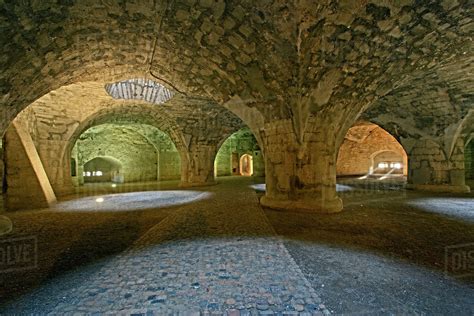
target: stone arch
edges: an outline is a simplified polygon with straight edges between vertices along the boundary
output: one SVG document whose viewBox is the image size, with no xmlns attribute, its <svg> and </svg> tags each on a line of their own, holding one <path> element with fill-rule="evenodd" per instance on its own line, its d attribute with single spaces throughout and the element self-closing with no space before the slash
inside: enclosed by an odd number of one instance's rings
<svg viewBox="0 0 474 316">
<path fill-rule="evenodd" d="M 384 150 L 380 150 L 372 153 L 370 157 L 371 161 L 371 167 L 368 174 L 381 173 L 385 174 L 390 172 L 392 173 L 399 174 L 400 172 L 406 175 L 407 171 L 407 158 L 406 153 L 404 156 L 397 152 L 393 150 Z M 380 164 L 388 164 L 385 166 L 381 167 Z M 382 169 L 384 170 L 377 170 Z"/>
<path fill-rule="evenodd" d="M 1 5 L 5 45 L 0 45 L 1 64 L 0 81 L 0 131 L 4 130 L 17 113 L 39 97 L 64 85 L 91 80 L 109 81 L 149 76 L 190 96 L 210 98 L 221 105 L 235 97 L 243 101 L 247 106 L 236 105 L 233 109 L 254 131 L 263 149 L 267 151 L 273 121 L 285 120 L 293 123 L 286 138 L 294 138 L 285 155 L 295 162 L 311 156 L 307 151 L 320 152 L 326 157 L 310 159 L 314 165 L 332 166 L 317 173 L 294 169 L 298 176 L 282 177 L 285 184 L 270 186 L 276 188 L 274 196 L 297 199 L 322 185 L 332 198 L 335 193 L 335 173 L 333 169 L 338 142 L 361 111 L 383 99 L 388 107 L 377 108 L 375 116 L 395 124 L 410 138 L 419 139 L 430 132 L 416 130 L 404 131 L 404 125 L 415 119 L 421 123 L 433 122 L 435 134 L 444 130 L 443 115 L 436 115 L 427 119 L 412 109 L 409 116 L 402 110 L 392 116 L 393 109 L 423 106 L 422 111 L 436 108 L 421 91 L 440 89 L 442 98 L 455 100 L 442 109 L 467 107 L 472 97 L 472 78 L 463 74 L 472 69 L 472 44 L 467 21 L 472 11 L 468 1 L 453 4 L 409 3 L 394 1 L 382 1 L 376 6 L 390 14 L 390 24 L 373 10 L 375 4 L 357 1 L 353 4 L 322 5 L 316 10 L 305 3 L 295 2 L 283 4 L 289 19 L 274 19 L 282 10 L 282 3 L 239 2 L 218 0 L 213 6 L 209 1 L 188 2 L 178 1 L 46 1 L 7 3 Z M 310 113 L 329 118 L 316 126 L 336 129 L 337 140 L 332 139 L 332 131 L 322 136 L 308 127 Z M 406 97 L 402 108 L 387 97 Z M 277 147 L 269 150 L 277 162 L 282 149 Z M 303 178 L 308 187 L 300 191 L 301 183 L 297 178 Z M 43 19 L 30 19 L 40 12 Z M 368 36 L 378 40 L 364 43 Z M 312 138 L 311 144 L 306 144 L 306 137 Z M 440 31 L 437 26 L 442 24 L 446 27 Z M 276 178 L 270 182 L 277 184 L 280 180 Z M 449 84 L 440 86 L 440 80 Z M 253 114 L 256 120 L 247 120 Z M 329 146 L 321 145 L 327 139 Z M 228 24 L 230 14 L 233 22 Z"/>
<path fill-rule="evenodd" d="M 188 153 L 185 145 L 179 130 L 170 117 L 149 105 L 122 104 L 109 108 L 103 109 L 92 114 L 79 125 L 70 136 L 62 152 L 62 160 L 70 159 L 71 153 L 74 146 L 81 134 L 93 127 L 103 124 L 114 124 L 121 125 L 136 124 L 149 125 L 166 134 L 170 139 L 176 148 L 181 159 L 188 159 Z M 157 150 L 156 146 L 145 135 L 141 135 Z"/>
<path fill-rule="evenodd" d="M 122 169 L 122 163 L 117 159 L 113 157 L 107 156 L 98 156 L 89 160 L 84 164 L 85 182 L 121 182 L 118 178 Z M 102 174 L 94 174 L 99 171 Z"/>
<path fill-rule="evenodd" d="M 338 150 L 337 155 L 336 170 L 338 176 L 363 175 L 369 175 L 373 173 L 374 169 L 374 158 L 379 154 L 392 152 L 401 158 L 401 162 L 403 166 L 403 174 L 407 176 L 408 168 L 408 158 L 405 149 L 400 142 L 387 131 L 379 125 L 365 121 L 359 121 L 350 128 Z"/>
<path fill-rule="evenodd" d="M 467 140 L 465 144 L 465 146 L 471 145 L 473 142 L 472 142 L 474 139 L 474 135 L 471 135 L 471 136 L 467 138 Z"/>
<path fill-rule="evenodd" d="M 82 122 L 78 126 L 70 136 L 68 140 L 68 146 L 67 150 L 69 152 L 75 142 L 82 133 L 93 126 L 108 123 L 137 123 L 150 125 L 168 134 L 178 150 L 186 148 L 185 141 L 179 132 L 180 128 L 166 113 L 146 104 L 136 105 L 138 104 L 122 104 L 112 107 L 103 109 L 92 114 Z"/>
<path fill-rule="evenodd" d="M 2 134 L 15 116 L 30 104 L 48 93 L 68 84 L 90 81 L 100 81 L 104 83 L 132 78 L 146 78 L 155 80 L 182 93 L 202 97 L 216 95 L 216 89 L 210 87 L 213 83 L 209 80 L 202 81 L 215 63 L 209 58 L 199 58 L 199 66 L 196 59 L 186 55 L 190 53 L 168 39 L 179 34 L 178 28 L 168 26 L 162 31 L 159 26 L 164 28 L 165 12 L 169 11 L 171 5 L 165 1 L 157 1 L 152 4 L 148 1 L 140 0 L 133 4 L 124 4 L 113 1 L 57 3 L 45 1 L 40 4 L 18 3 L 13 6 L 2 6 L 2 12 L 13 18 L 6 21 L 5 38 L 16 38 L 2 47 L 2 55 L 9 57 L 2 64 L 2 71 L 0 75 L 0 110 L 4 121 L 0 121 L 0 130 Z M 38 9 L 49 17 L 36 21 L 26 16 L 34 16 Z M 221 75 L 221 81 L 228 83 L 235 80 Z M 28 30 L 23 27 L 21 21 L 31 23 Z M 114 14 L 98 14 L 98 12 L 114 12 Z M 191 77 L 190 69 L 193 65 L 195 69 Z M 171 19 L 168 24 L 172 24 L 175 19 Z M 207 72 L 200 76 L 199 71 Z M 40 29 L 42 32 L 31 31 Z"/>
<path fill-rule="evenodd" d="M 188 155 L 185 140 L 181 132 L 182 126 L 178 126 L 175 113 L 169 110 L 179 111 L 185 99 L 181 97 L 171 106 L 153 104 L 140 100 L 117 100 L 108 95 L 102 82 L 83 82 L 64 86 L 43 96 L 29 106 L 18 115 L 15 120 L 22 123 L 29 131 L 34 141 L 46 172 L 56 194 L 61 195 L 72 193 L 72 183 L 70 183 L 70 162 L 67 157 L 78 136 L 90 126 L 113 120 L 115 114 L 115 121 L 120 123 L 119 117 L 124 123 L 135 122 L 142 122 L 156 127 L 169 135 L 179 150 L 181 159 L 188 159 Z M 74 105 L 80 103 L 80 107 Z"/>
<path fill-rule="evenodd" d="M 215 172 L 216 176 L 241 175 L 241 160 L 242 156 L 247 155 L 252 157 L 252 173 L 258 176 L 263 176 L 265 171 L 264 159 L 263 158 L 263 153 L 255 136 L 250 128 L 244 127 L 230 134 L 219 143 L 217 152 L 214 163 L 215 165 Z"/>
<path fill-rule="evenodd" d="M 374 100 L 362 114 L 360 118 L 377 124 L 394 136 L 404 147 L 406 152 L 410 153 L 417 141 L 421 139 L 430 139 L 439 143 L 448 159 L 454 151 L 458 140 L 472 125 L 474 117 L 471 102 L 472 94 L 471 89 L 473 82 L 469 76 L 455 77 L 456 72 L 453 68 L 458 67 L 465 69 L 473 68 L 469 58 L 465 54 L 456 59 L 450 60 L 441 66 L 415 70 L 403 80 L 399 82 L 386 94 Z"/>
<path fill-rule="evenodd" d="M 141 67 L 143 71 L 139 71 L 140 67 L 136 69 L 131 69 L 127 67 L 121 68 L 100 69 L 88 73 L 84 70 L 86 74 L 79 75 L 72 81 L 68 72 L 62 74 L 55 78 L 54 82 L 50 83 L 39 83 L 40 87 L 36 88 L 33 84 L 32 89 L 26 89 L 27 92 L 21 97 L 13 98 L 13 100 L 6 98 L 0 101 L 0 111 L 2 111 L 4 120 L 0 121 L 0 129 L 2 136 L 9 125 L 17 116 L 21 112 L 26 109 L 29 105 L 52 92 L 56 91 L 62 87 L 75 83 L 90 82 L 90 81 L 99 80 L 105 82 L 117 80 L 125 80 L 131 77 L 142 77 L 146 75 L 145 67 Z M 8 107 L 5 105 L 10 105 L 13 104 L 13 106 Z"/>
<path fill-rule="evenodd" d="M 106 124 L 95 125 L 83 133 L 78 141 L 76 142 L 72 151 L 72 156 L 76 158 L 80 164 L 79 169 L 84 168 L 87 161 L 94 157 L 99 157 L 106 155 L 119 159 L 123 164 L 121 175 L 123 182 L 131 182 L 158 181 L 162 179 L 160 176 L 161 168 L 161 159 L 162 149 L 168 148 L 168 142 L 174 149 L 175 153 L 178 157 L 175 161 L 178 166 L 180 165 L 179 154 L 173 144 L 169 136 L 164 137 L 165 133 L 152 126 L 143 124 Z M 73 177 L 73 182 L 77 185 L 84 183 L 83 171 L 79 170 L 77 177 Z M 163 153 L 164 162 L 169 156 L 165 149 Z M 179 169 L 173 169 L 179 178 Z"/>
</svg>

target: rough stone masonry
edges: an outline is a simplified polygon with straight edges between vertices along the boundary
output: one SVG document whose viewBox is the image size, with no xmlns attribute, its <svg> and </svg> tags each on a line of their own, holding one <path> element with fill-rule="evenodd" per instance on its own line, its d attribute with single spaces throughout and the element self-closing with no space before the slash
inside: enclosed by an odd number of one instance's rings
<svg viewBox="0 0 474 316">
<path fill-rule="evenodd" d="M 110 121 L 130 121 L 151 124 L 169 134 L 180 154 L 182 186 L 210 185 L 214 183 L 214 158 L 222 141 L 245 125 L 253 132 L 264 156 L 267 191 L 261 202 L 270 207 L 335 213 L 343 208 L 336 192 L 336 163 L 338 150 L 348 130 L 360 119 L 378 124 L 400 142 L 408 156 L 408 183 L 412 189 L 458 192 L 466 192 L 464 150 L 473 134 L 473 8 L 471 0 L 363 0 L 233 1 L 215 0 L 55 1 L 21 2 L 6 0 L 0 2 L 0 69 L 0 109 L 2 116 L 0 127 L 3 133 L 20 111 L 31 105 L 26 120 L 50 181 L 57 192 L 67 192 L 71 186 L 68 167 L 71 143 L 87 127 Z M 159 106 L 135 99 L 117 100 L 106 94 L 104 85 L 139 78 L 156 81 L 172 91 L 174 98 Z M 12 182 L 20 174 L 9 173 Z"/>
</svg>

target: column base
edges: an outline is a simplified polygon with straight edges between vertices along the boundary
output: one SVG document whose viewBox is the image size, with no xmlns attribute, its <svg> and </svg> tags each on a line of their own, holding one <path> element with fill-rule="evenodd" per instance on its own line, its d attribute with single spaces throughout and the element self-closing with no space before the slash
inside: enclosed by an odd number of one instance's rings
<svg viewBox="0 0 474 316">
<path fill-rule="evenodd" d="M 71 195 L 75 193 L 75 187 L 73 186 L 66 186 L 68 187 L 58 188 L 53 188 L 54 192 L 55 192 L 56 196 L 64 197 L 65 196 Z"/>
<path fill-rule="evenodd" d="M 427 191 L 431 192 L 446 193 L 469 193 L 470 191 L 470 187 L 466 185 L 448 185 L 426 184 L 407 184 L 406 188 L 412 190 Z"/>
<path fill-rule="evenodd" d="M 332 213 L 336 213 L 342 211 L 343 207 L 342 201 L 338 196 L 334 199 L 330 200 L 314 200 L 310 201 L 298 200 L 284 200 L 276 199 L 265 196 L 263 196 L 260 200 L 261 205 L 274 209 L 280 210 L 284 210 L 300 212 L 309 212 L 327 214 Z"/>
<path fill-rule="evenodd" d="M 191 183 L 187 182 L 185 183 L 181 182 L 179 186 L 182 188 L 200 187 L 208 186 L 212 186 L 217 184 L 217 182 L 216 181 L 213 181 L 209 182 L 199 182 Z"/>
<path fill-rule="evenodd" d="M 27 197 L 15 195 L 10 194 L 7 192 L 4 198 L 5 199 L 4 203 L 6 212 L 30 210 L 45 209 L 52 207 L 56 204 L 56 200 L 37 199 L 37 196 L 29 196 Z"/>
</svg>

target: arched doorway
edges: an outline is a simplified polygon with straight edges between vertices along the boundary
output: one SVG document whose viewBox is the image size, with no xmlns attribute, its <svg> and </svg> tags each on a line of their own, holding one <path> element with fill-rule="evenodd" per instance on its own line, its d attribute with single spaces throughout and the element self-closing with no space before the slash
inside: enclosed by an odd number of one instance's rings
<svg viewBox="0 0 474 316">
<path fill-rule="evenodd" d="M 239 176 L 243 175 L 248 176 L 255 176 L 260 177 L 265 175 L 265 165 L 261 149 L 260 148 L 255 137 L 249 128 L 243 128 L 230 136 L 223 142 L 216 156 L 214 165 L 215 167 L 215 174 L 217 177 L 224 176 Z"/>
<path fill-rule="evenodd" d="M 253 174 L 253 158 L 252 156 L 248 154 L 245 154 L 241 156 L 240 161 L 240 175 L 245 176 L 252 176 Z"/>
<path fill-rule="evenodd" d="M 89 183 L 108 182 L 123 183 L 123 177 L 121 174 L 122 165 L 120 161 L 111 157 L 95 157 L 84 164 L 84 170 L 83 172 L 84 182 Z"/>
</svg>

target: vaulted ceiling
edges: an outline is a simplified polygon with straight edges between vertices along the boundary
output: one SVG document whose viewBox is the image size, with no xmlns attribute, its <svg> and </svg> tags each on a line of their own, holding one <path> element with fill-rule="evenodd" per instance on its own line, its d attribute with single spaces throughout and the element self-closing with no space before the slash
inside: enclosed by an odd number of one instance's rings
<svg viewBox="0 0 474 316">
<path fill-rule="evenodd" d="M 350 126 L 364 110 L 363 118 L 380 124 L 396 135 L 406 137 L 438 137 L 466 119 L 473 102 L 473 6 L 471 0 L 339 0 L 258 1 L 190 0 L 145 0 L 123 1 L 106 0 L 24 1 L 4 0 L 0 4 L 0 106 L 3 114 L 2 131 L 18 112 L 40 97 L 62 86 L 91 80 L 106 83 L 136 78 L 150 79 L 159 82 L 182 97 L 218 106 L 236 98 L 245 106 L 257 109 L 265 121 L 295 117 L 330 116 L 332 123 Z"/>
</svg>

